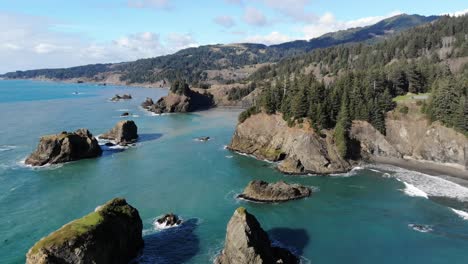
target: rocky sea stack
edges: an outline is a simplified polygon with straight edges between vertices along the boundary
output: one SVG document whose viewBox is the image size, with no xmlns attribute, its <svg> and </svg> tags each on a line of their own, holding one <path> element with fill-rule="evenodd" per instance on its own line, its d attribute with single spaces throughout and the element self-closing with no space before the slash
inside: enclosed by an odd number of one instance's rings
<svg viewBox="0 0 468 264">
<path fill-rule="evenodd" d="M 221 253 L 214 262 L 216 264 L 255 264 L 278 263 L 288 264 L 299 263 L 299 259 L 293 254 L 287 250 L 282 248 L 272 246 L 268 234 L 264 231 L 255 217 L 244 208 L 240 207 L 234 213 L 228 224 L 224 248 Z"/>
<path fill-rule="evenodd" d="M 99 207 L 93 212 L 79 219 L 72 221 L 39 241 L 28 252 L 26 262 L 28 264 L 77 263 L 104 263 L 127 264 L 138 255 L 144 244 L 142 237 L 142 221 L 137 210 L 128 204 L 124 198 L 116 198 Z"/>
<path fill-rule="evenodd" d="M 113 127 L 110 131 L 99 136 L 100 139 L 104 139 L 111 140 L 115 141 L 115 144 L 124 145 L 130 144 L 136 142 L 138 138 L 138 130 L 136 125 L 134 121 L 130 120 L 124 120 L 117 123 L 114 128 Z"/>
<path fill-rule="evenodd" d="M 148 98 L 143 102 L 141 106 L 149 111 L 153 112 L 157 114 L 168 113 L 180 112 L 182 113 L 208 109 L 212 107 L 214 104 L 213 96 L 209 93 L 205 91 L 201 92 L 198 92 L 191 89 L 188 86 L 185 82 L 176 81 L 171 87 L 170 91 L 168 95 L 159 99 L 155 104 L 152 99 Z"/>
<path fill-rule="evenodd" d="M 132 97 L 130 94 L 125 94 L 121 95 L 117 94 L 115 96 L 111 98 L 111 101 L 129 100 L 133 98 Z"/>
<path fill-rule="evenodd" d="M 47 164 L 54 164 L 68 162 L 77 160 L 97 157 L 101 155 L 102 151 L 97 141 L 87 129 L 79 129 L 74 132 L 64 132 L 54 135 L 49 135 L 41 137 L 39 144 L 36 150 L 25 160 L 25 164 L 35 166 L 41 166 Z"/>
<path fill-rule="evenodd" d="M 170 227 L 182 224 L 182 220 L 176 215 L 172 213 L 168 213 L 170 214 L 166 214 L 162 217 L 158 219 L 157 218 L 157 223 L 162 226 L 169 227 Z"/>
<path fill-rule="evenodd" d="M 281 202 L 300 199 L 302 198 L 309 197 L 312 193 L 309 187 L 302 186 L 298 184 L 289 184 L 283 181 L 281 181 L 274 183 L 268 183 L 264 181 L 255 180 L 250 182 L 244 190 L 242 194 L 238 195 L 238 197 L 243 199 L 258 202 L 264 202 L 268 203 Z"/>
</svg>

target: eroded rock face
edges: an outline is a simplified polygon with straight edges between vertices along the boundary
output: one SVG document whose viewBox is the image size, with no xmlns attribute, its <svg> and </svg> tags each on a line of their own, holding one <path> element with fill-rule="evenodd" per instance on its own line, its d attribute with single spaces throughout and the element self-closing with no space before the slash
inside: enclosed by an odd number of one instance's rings
<svg viewBox="0 0 468 264">
<path fill-rule="evenodd" d="M 151 104 L 152 100 L 148 98 L 142 103 L 142 107 L 148 110 L 157 114 L 178 112 L 182 113 L 208 109 L 214 105 L 213 96 L 208 93 L 200 93 L 192 90 L 188 90 L 188 92 L 184 94 L 178 94 L 170 92 L 167 96 L 161 98 L 155 103 Z"/>
<path fill-rule="evenodd" d="M 97 157 L 101 155 L 102 151 L 97 141 L 87 129 L 79 129 L 74 132 L 64 132 L 54 135 L 49 135 L 41 137 L 38 147 L 25 161 L 26 164 L 34 166 L 41 166 L 47 164 L 54 164 L 68 162 L 77 160 Z"/>
<path fill-rule="evenodd" d="M 349 171 L 352 167 L 352 162 L 341 158 L 334 143 L 332 131 L 323 131 L 323 135 L 319 135 L 312 129 L 305 127 L 288 127 L 287 123 L 283 119 L 281 115 L 269 115 L 262 113 L 251 116 L 237 126 L 231 142 L 228 148 L 232 150 L 253 155 L 260 159 L 265 159 L 271 161 L 279 161 L 278 168 L 281 172 L 293 174 L 315 173 L 322 174 L 337 173 Z"/>
<path fill-rule="evenodd" d="M 116 198 L 99 207 L 93 212 L 79 219 L 73 221 L 65 225 L 56 231 L 38 241 L 28 252 L 26 258 L 26 264 L 79 263 L 107 263 L 126 264 L 138 255 L 143 246 L 142 231 L 142 221 L 137 210 L 131 206 L 123 198 Z"/>
<path fill-rule="evenodd" d="M 437 122 L 431 124 L 424 118 L 419 116 L 399 115 L 395 113 L 388 113 L 386 120 L 386 135 L 384 136 L 367 122 L 363 121 L 354 121 L 351 130 L 350 136 L 360 142 L 362 154 L 370 159 L 374 156 L 382 157 L 401 158 L 405 158 L 420 161 L 428 161 L 443 165 L 446 164 L 464 170 L 468 170 L 468 138 L 462 134 Z"/>
<path fill-rule="evenodd" d="M 266 232 L 264 231 L 255 217 L 246 211 L 246 209 L 241 207 L 236 210 L 233 215 L 228 224 L 224 248 L 221 253 L 214 262 L 216 264 L 258 264 L 281 263 L 287 264 L 292 263 L 299 263 L 298 258 L 286 249 L 275 247 L 273 247 Z"/>
<path fill-rule="evenodd" d="M 134 121 L 130 120 L 124 120 L 117 123 L 114 128 L 113 127 L 110 131 L 99 136 L 99 138 L 104 139 L 113 140 L 117 144 L 121 145 L 125 145 L 133 143 L 138 139 L 138 130 L 136 125 Z"/>
<path fill-rule="evenodd" d="M 311 189 L 307 187 L 296 184 L 289 184 L 283 181 L 281 181 L 274 183 L 268 183 L 264 181 L 256 180 L 250 182 L 246 188 L 244 189 L 243 193 L 237 197 L 251 201 L 272 203 L 273 202 L 283 202 L 291 200 L 296 200 L 302 198 L 309 197 L 311 194 Z"/>
</svg>

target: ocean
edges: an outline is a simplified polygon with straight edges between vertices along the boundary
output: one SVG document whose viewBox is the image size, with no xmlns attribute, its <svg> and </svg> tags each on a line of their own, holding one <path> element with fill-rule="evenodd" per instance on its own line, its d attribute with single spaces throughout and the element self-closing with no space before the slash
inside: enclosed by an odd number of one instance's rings
<svg viewBox="0 0 468 264">
<path fill-rule="evenodd" d="M 138 209 L 144 224 L 145 249 L 138 263 L 210 263 L 223 246 L 227 223 L 237 207 L 243 206 L 256 217 L 275 243 L 287 247 L 300 256 L 304 263 L 409 263 L 413 264 L 446 263 L 468 263 L 468 188 L 443 179 L 390 166 L 363 166 L 348 173 L 326 176 L 287 176 L 277 171 L 274 164 L 231 152 L 225 149 L 234 131 L 239 110 L 218 109 L 188 114 L 151 115 L 138 105 L 148 96 L 156 100 L 167 93 L 167 89 L 158 89 L 14 80 L 2 80 L 0 87 L 0 263 L 24 263 L 27 250 L 38 240 L 70 221 L 83 216 L 114 197 L 125 197 L 129 203 Z M 95 135 L 106 132 L 120 120 L 121 112 L 129 112 L 139 128 L 140 140 L 136 146 L 123 150 L 105 150 L 103 157 L 32 169 L 21 163 L 35 148 L 41 135 L 87 128 Z M 252 179 L 298 183 L 312 187 L 314 191 L 310 198 L 278 204 L 263 204 L 240 201 L 234 198 Z M 185 225 L 159 231 L 154 224 L 156 217 L 170 212 L 176 213 L 184 219 Z M 116 93 L 131 93 L 133 100 L 115 102 L 108 100 Z M 203 143 L 194 139 L 200 136 L 210 136 L 210 140 Z"/>
</svg>

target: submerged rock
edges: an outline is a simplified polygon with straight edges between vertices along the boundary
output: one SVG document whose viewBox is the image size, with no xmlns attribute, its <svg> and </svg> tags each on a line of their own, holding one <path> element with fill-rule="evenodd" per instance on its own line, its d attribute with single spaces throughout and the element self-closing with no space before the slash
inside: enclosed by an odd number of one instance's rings
<svg viewBox="0 0 468 264">
<path fill-rule="evenodd" d="M 299 259 L 286 249 L 272 246 L 269 238 L 267 234 L 262 228 L 256 218 L 252 214 L 248 213 L 246 209 L 241 207 L 236 210 L 233 215 L 228 224 L 224 248 L 219 256 L 214 261 L 215 264 L 255 264 L 278 263 L 288 264 L 293 263 L 299 263 Z"/>
<path fill-rule="evenodd" d="M 121 114 L 121 117 L 125 117 L 130 115 L 130 113 L 129 112 L 125 112 Z"/>
<path fill-rule="evenodd" d="M 238 198 L 259 202 L 283 202 L 308 197 L 311 195 L 311 189 L 307 187 L 296 184 L 289 184 L 283 181 L 281 181 L 274 183 L 268 183 L 264 181 L 256 180 L 250 182 L 244 190 L 242 194 L 238 195 Z"/>
<path fill-rule="evenodd" d="M 163 226 L 169 227 L 181 224 L 182 221 L 174 214 L 173 213 L 169 213 L 158 219 L 157 218 L 157 223 L 160 225 L 165 225 Z"/>
<path fill-rule="evenodd" d="M 113 140 L 117 144 L 121 145 L 125 145 L 133 143 L 138 139 L 137 127 L 133 120 L 124 120 L 117 123 L 114 128 L 113 127 L 110 131 L 99 136 L 102 139 Z"/>
<path fill-rule="evenodd" d="M 121 264 L 128 263 L 138 255 L 144 244 L 142 237 L 142 221 L 137 210 L 128 204 L 124 198 L 116 198 L 99 207 L 93 212 L 79 219 L 72 221 L 39 241 L 28 251 L 26 258 L 26 264 L 33 264 L 72 263 L 112 263 Z"/>
<path fill-rule="evenodd" d="M 39 144 L 36 150 L 25 160 L 25 164 L 36 166 L 41 166 L 47 164 L 54 164 L 61 163 L 83 159 L 98 157 L 103 153 L 97 141 L 87 129 L 79 129 L 74 132 L 64 132 L 54 135 L 49 135 L 41 137 Z"/>
<path fill-rule="evenodd" d="M 206 136 L 207 137 L 198 137 L 197 140 L 200 141 L 206 141 L 210 140 L 210 137 Z"/>
<path fill-rule="evenodd" d="M 132 96 L 129 94 L 125 94 L 121 95 L 117 94 L 115 96 L 111 98 L 111 101 L 115 101 L 126 100 L 132 99 Z"/>
</svg>

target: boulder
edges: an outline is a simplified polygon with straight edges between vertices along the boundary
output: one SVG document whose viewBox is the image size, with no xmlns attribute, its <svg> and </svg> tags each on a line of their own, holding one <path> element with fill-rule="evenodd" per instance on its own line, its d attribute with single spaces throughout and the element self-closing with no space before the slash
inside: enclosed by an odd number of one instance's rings
<svg viewBox="0 0 468 264">
<path fill-rule="evenodd" d="M 147 109 L 151 107 L 154 103 L 152 99 L 148 97 L 147 97 L 143 103 L 140 105 L 145 109 Z"/>
<path fill-rule="evenodd" d="M 197 140 L 200 141 L 206 142 L 206 141 L 210 140 L 210 137 L 206 136 L 207 137 L 198 137 Z"/>
<path fill-rule="evenodd" d="M 157 114 L 168 113 L 173 113 L 177 112 L 181 113 L 190 112 L 208 109 L 214 105 L 213 96 L 207 92 L 201 93 L 189 89 L 184 93 L 179 94 L 171 92 L 166 96 L 161 98 L 155 103 L 149 98 L 148 98 L 142 103 L 142 107 L 148 110 Z"/>
<path fill-rule="evenodd" d="M 68 223 L 39 241 L 29 250 L 26 256 L 26 264 L 76 263 L 104 263 L 127 264 L 139 254 L 144 244 L 142 237 L 142 221 L 137 210 L 128 204 L 125 199 L 120 198 L 116 198 L 99 207 L 93 212 L 81 218 Z"/>
<path fill-rule="evenodd" d="M 115 96 L 111 98 L 111 101 L 115 101 L 126 100 L 132 99 L 132 96 L 129 94 L 125 94 L 121 95 L 117 94 Z"/>
<path fill-rule="evenodd" d="M 273 203 L 274 202 L 282 202 L 299 199 L 311 196 L 311 189 L 308 187 L 302 186 L 298 184 L 289 184 L 283 181 L 281 181 L 274 183 L 268 183 L 264 181 L 255 180 L 250 182 L 244 190 L 242 194 L 238 195 L 238 198 L 240 198 L 252 201 L 261 202 Z"/>
<path fill-rule="evenodd" d="M 262 228 L 260 224 L 252 214 L 248 213 L 246 209 L 241 207 L 236 210 L 233 215 L 228 224 L 224 248 L 219 256 L 214 261 L 215 264 L 255 264 L 278 263 L 288 264 L 293 263 L 299 263 L 299 259 L 289 251 L 285 249 L 273 246 L 267 234 Z"/>
<path fill-rule="evenodd" d="M 41 137 L 40 141 L 36 150 L 25 160 L 25 164 L 36 166 L 41 166 L 47 164 L 54 164 L 61 163 L 83 159 L 98 157 L 103 153 L 97 141 L 87 129 L 79 129 L 74 132 L 64 132 L 54 135 L 49 135 Z"/>
<path fill-rule="evenodd" d="M 121 114 L 121 117 L 125 117 L 130 115 L 130 113 L 129 112 L 125 112 Z"/>
<path fill-rule="evenodd" d="M 174 214 L 172 213 L 168 213 L 170 214 L 165 214 L 164 216 L 156 220 L 159 225 L 165 225 L 163 226 L 169 227 L 181 224 L 182 221 Z"/>
<path fill-rule="evenodd" d="M 117 123 L 114 128 L 113 127 L 110 131 L 99 136 L 99 138 L 103 139 L 112 140 L 116 142 L 114 143 L 121 145 L 125 145 L 130 144 L 136 142 L 136 141 L 138 137 L 136 124 L 131 120 L 124 120 Z"/>
</svg>

